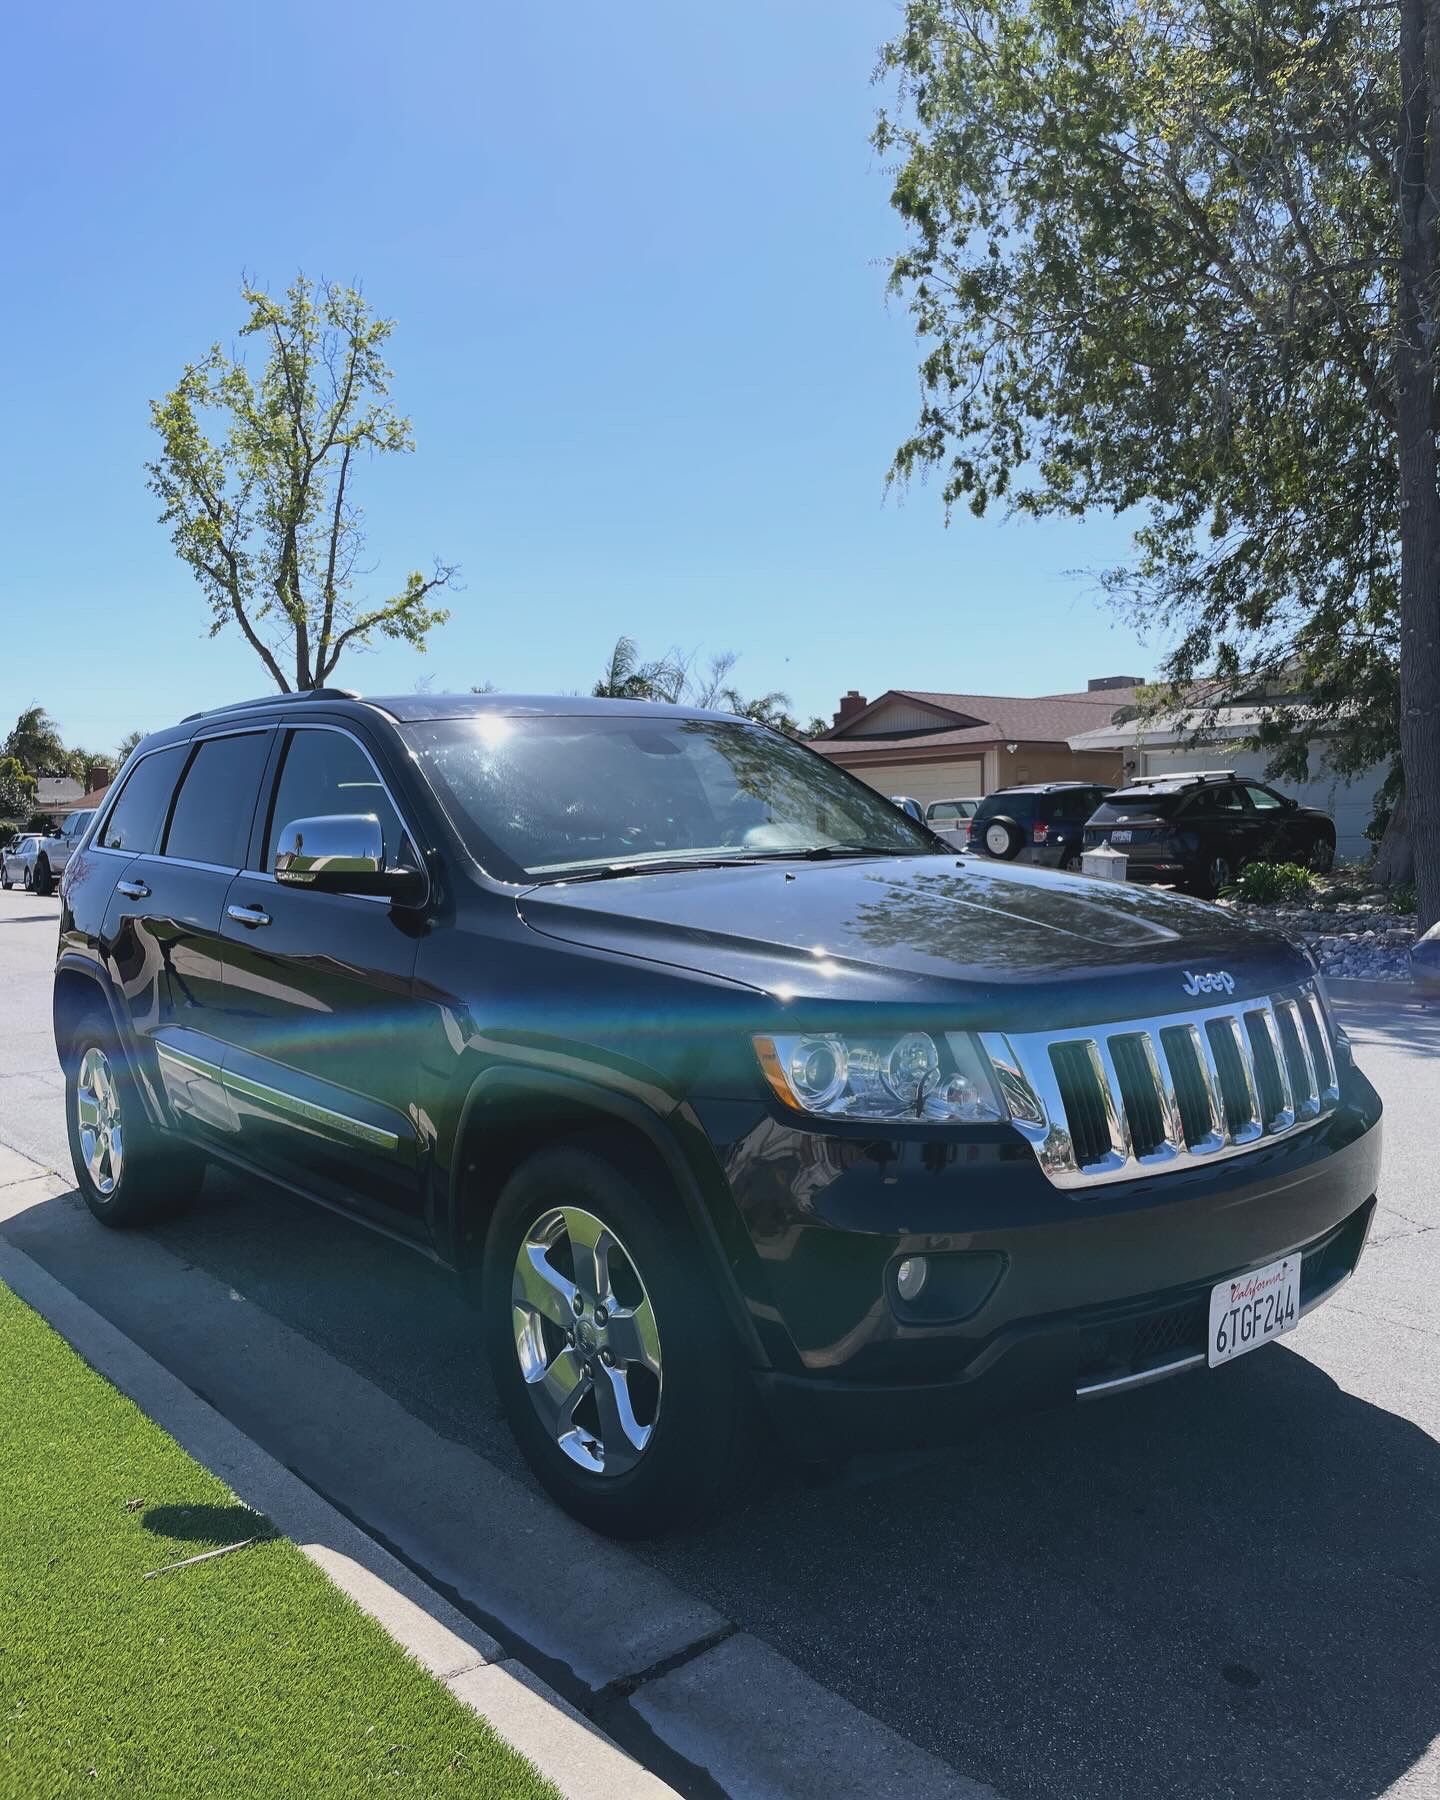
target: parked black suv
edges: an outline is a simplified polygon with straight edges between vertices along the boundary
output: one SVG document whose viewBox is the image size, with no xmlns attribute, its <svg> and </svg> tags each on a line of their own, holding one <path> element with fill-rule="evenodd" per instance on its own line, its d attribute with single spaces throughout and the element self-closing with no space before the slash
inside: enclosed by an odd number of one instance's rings
<svg viewBox="0 0 1440 1800">
<path fill-rule="evenodd" d="M 1086 822 L 1111 789 L 1103 784 L 1056 782 L 994 790 L 983 798 L 969 822 L 967 848 L 1002 860 L 1027 862 L 1069 869 L 1079 866 Z"/>
<path fill-rule="evenodd" d="M 1381 1106 L 1335 1027 L 1307 953 L 1193 901 L 962 856 L 804 746 L 740 719 L 641 703 L 415 695 L 378 701 L 318 690 L 199 715 L 143 741 L 65 874 L 54 1011 L 77 1181 L 98 1220 L 126 1226 L 193 1199 L 206 1158 L 280 1182 L 452 1263 L 475 1295 L 500 1397 L 537 1476 L 575 1514 L 610 1532 L 652 1532 L 733 1492 L 765 1414 L 802 1453 L 943 1439 L 994 1410 L 1112 1393 L 1231 1356 L 1289 1327 L 1352 1271 L 1373 1213 Z"/>
<path fill-rule="evenodd" d="M 1153 779 L 1110 794 L 1092 815 L 1083 836 L 1086 849 L 1107 843 L 1128 853 L 1127 879 L 1175 883 L 1202 897 L 1214 899 L 1249 861 L 1296 862 L 1322 874 L 1333 866 L 1336 841 L 1334 823 L 1323 811 L 1303 806 L 1261 782 L 1237 776 L 1233 771 L 1208 771 Z"/>
</svg>

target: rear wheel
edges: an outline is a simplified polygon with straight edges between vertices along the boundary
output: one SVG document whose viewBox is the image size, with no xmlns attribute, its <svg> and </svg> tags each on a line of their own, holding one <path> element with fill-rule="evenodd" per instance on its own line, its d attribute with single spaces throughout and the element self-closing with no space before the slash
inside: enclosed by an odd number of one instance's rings
<svg viewBox="0 0 1440 1800">
<path fill-rule="evenodd" d="M 1190 884 L 1192 892 L 1201 898 L 1214 899 L 1233 883 L 1234 877 L 1231 864 L 1225 856 L 1218 854 L 1206 858 L 1199 873 Z"/>
<path fill-rule="evenodd" d="M 33 878 L 30 884 L 34 892 L 42 896 L 47 896 L 52 892 L 53 878 L 48 858 L 42 857 L 35 864 Z"/>
<path fill-rule="evenodd" d="M 22 886 L 24 891 L 28 892 L 33 891 L 33 877 L 31 868 L 27 866 L 23 873 Z"/>
<path fill-rule="evenodd" d="M 1335 851 L 1334 841 L 1320 836 L 1312 845 L 1309 858 L 1309 867 L 1312 872 L 1320 874 L 1327 874 L 1333 866 Z"/>
<path fill-rule="evenodd" d="M 655 1535 L 719 1509 L 735 1491 L 748 1465 L 751 1438 L 750 1399 L 734 1338 L 673 1192 L 654 1195 L 604 1155 L 562 1146 L 537 1153 L 515 1172 L 502 1193 L 489 1231 L 482 1279 L 487 1347 L 501 1401 L 517 1441 L 541 1484 L 566 1509 L 596 1530 L 623 1537 Z"/>
<path fill-rule="evenodd" d="M 203 1163 L 193 1148 L 156 1129 L 145 1116 L 128 1065 L 116 1041 L 108 1013 L 98 1008 L 84 1014 L 75 1028 L 66 1062 L 66 1103 L 68 1134 L 77 1186 L 94 1216 L 109 1227 L 128 1227 L 183 1210 L 193 1199 L 203 1178 Z"/>
</svg>

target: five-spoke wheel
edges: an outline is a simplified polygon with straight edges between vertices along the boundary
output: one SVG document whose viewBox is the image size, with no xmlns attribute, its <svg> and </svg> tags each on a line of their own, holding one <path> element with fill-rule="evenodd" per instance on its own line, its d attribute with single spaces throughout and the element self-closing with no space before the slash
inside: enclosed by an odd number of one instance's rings
<svg viewBox="0 0 1440 1800">
<path fill-rule="evenodd" d="M 75 1119 L 80 1151 L 92 1183 L 100 1196 L 109 1197 L 118 1185 L 123 1167 L 123 1123 L 115 1074 L 104 1050 L 93 1044 L 85 1050 L 79 1066 L 74 1095 Z"/>
<path fill-rule="evenodd" d="M 661 1405 L 663 1386 L 661 1346 L 653 1305 L 632 1257 L 614 1231 L 593 1213 L 576 1205 L 545 1210 L 523 1238 L 514 1264 L 511 1305 L 515 1350 L 530 1399 L 546 1430 L 564 1455 L 590 1473 L 613 1476 L 631 1470 L 651 1442 Z"/>
</svg>

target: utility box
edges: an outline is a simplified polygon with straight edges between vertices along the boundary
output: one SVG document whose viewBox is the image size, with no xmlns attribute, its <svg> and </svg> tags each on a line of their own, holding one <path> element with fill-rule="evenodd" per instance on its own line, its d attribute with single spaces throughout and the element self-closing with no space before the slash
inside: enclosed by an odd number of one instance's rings
<svg viewBox="0 0 1440 1800">
<path fill-rule="evenodd" d="M 1108 845 L 1102 845 L 1094 849 L 1085 851 L 1082 856 L 1081 867 L 1085 875 L 1108 881 L 1125 882 L 1127 878 L 1128 855 Z"/>
</svg>

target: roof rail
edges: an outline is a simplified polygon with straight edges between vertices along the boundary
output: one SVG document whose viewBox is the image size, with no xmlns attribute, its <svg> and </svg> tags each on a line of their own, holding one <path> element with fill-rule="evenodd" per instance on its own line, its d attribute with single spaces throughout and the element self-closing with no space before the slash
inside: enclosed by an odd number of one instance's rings
<svg viewBox="0 0 1440 1800">
<path fill-rule="evenodd" d="M 1208 781 L 1232 780 L 1238 778 L 1234 768 L 1219 770 L 1189 770 L 1177 771 L 1167 774 L 1154 774 L 1136 778 L 1131 785 L 1138 786 L 1154 785 L 1166 783 L 1189 783 L 1202 784 Z"/>
<path fill-rule="evenodd" d="M 342 699 L 354 700 L 361 697 L 358 691 L 339 687 L 319 687 L 285 693 L 281 692 L 194 712 L 184 716 L 180 722 L 185 723 L 202 718 L 309 700 Z"/>
</svg>

